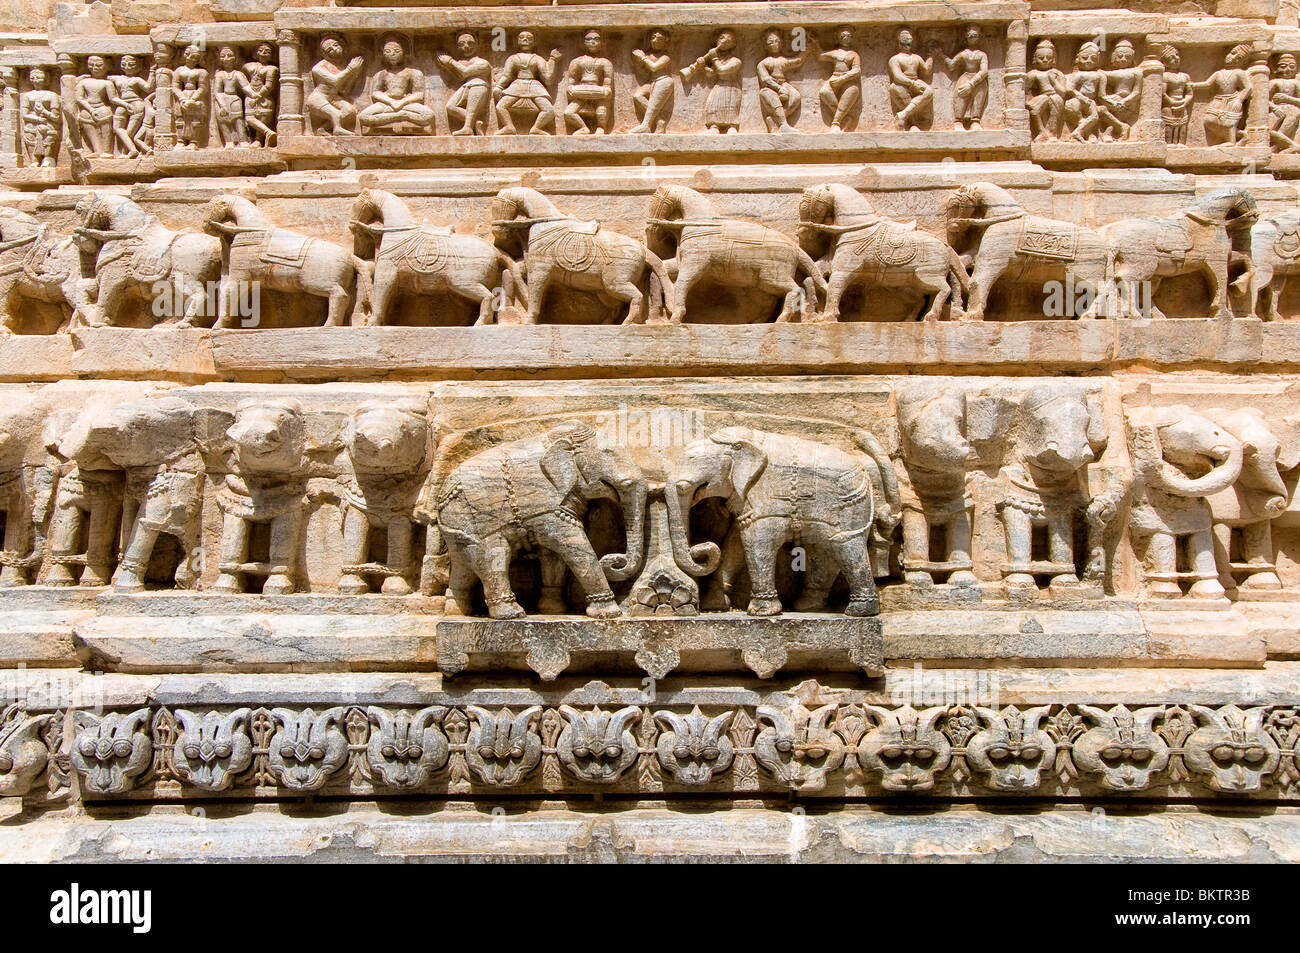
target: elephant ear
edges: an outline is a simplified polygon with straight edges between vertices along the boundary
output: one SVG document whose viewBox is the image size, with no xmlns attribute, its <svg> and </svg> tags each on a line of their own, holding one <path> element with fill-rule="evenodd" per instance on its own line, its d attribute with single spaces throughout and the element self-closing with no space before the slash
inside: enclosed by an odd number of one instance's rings
<svg viewBox="0 0 1300 953">
<path fill-rule="evenodd" d="M 571 442 L 566 439 L 559 439 L 550 445 L 541 458 L 540 465 L 542 472 L 554 487 L 560 498 L 565 498 L 576 488 L 579 477 L 578 467 L 574 459 Z"/>
<path fill-rule="evenodd" d="M 768 460 L 766 452 L 755 440 L 751 431 L 738 428 L 727 428 L 713 435 L 714 441 L 731 447 L 730 476 L 734 493 L 739 500 L 745 500 L 750 490 L 766 467 Z"/>
</svg>

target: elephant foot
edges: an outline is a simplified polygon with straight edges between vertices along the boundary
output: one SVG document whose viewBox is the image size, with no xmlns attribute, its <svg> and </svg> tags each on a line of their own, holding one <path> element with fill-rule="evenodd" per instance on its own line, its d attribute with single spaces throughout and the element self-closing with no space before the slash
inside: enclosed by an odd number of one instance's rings
<svg viewBox="0 0 1300 953">
<path fill-rule="evenodd" d="M 967 569 L 953 571 L 948 578 L 948 584 L 955 587 L 970 586 L 977 586 L 978 582 L 973 572 Z"/>
<path fill-rule="evenodd" d="M 878 615 L 880 611 L 879 597 L 875 592 L 865 595 L 851 597 L 844 614 L 851 617 L 862 617 Z"/>
<path fill-rule="evenodd" d="M 120 567 L 112 582 L 114 590 L 118 592 L 139 592 L 145 589 L 144 581 L 134 571 L 124 567 Z"/>
<path fill-rule="evenodd" d="M 722 586 L 713 586 L 708 588 L 701 597 L 700 606 L 702 611 L 726 612 L 732 608 L 730 588 Z"/>
<path fill-rule="evenodd" d="M 262 591 L 264 595 L 286 595 L 294 592 L 294 583 L 286 573 L 274 573 L 267 576 Z"/>
<path fill-rule="evenodd" d="M 907 585 L 919 588 L 931 588 L 934 584 L 932 574 L 922 571 L 908 571 L 904 573 L 904 580 Z"/>
<path fill-rule="evenodd" d="M 611 599 L 607 601 L 603 600 L 590 602 L 586 609 L 586 613 L 589 617 L 596 618 L 615 618 L 620 617 L 624 614 L 618 604 Z"/>
<path fill-rule="evenodd" d="M 1049 583 L 1053 587 L 1072 587 L 1080 585 L 1080 578 L 1074 573 L 1065 573 L 1054 576 Z"/>
<path fill-rule="evenodd" d="M 751 598 L 747 611 L 750 616 L 775 616 L 782 613 L 782 606 L 778 597 L 773 596 L 769 597 L 757 597 Z"/>
<path fill-rule="evenodd" d="M 92 565 L 88 564 L 81 575 L 80 585 L 87 587 L 98 587 L 109 586 L 111 579 L 111 574 L 107 567 L 102 565 Z"/>
<path fill-rule="evenodd" d="M 369 592 L 369 586 L 361 576 L 353 574 L 348 574 L 340 577 L 337 587 L 339 594 L 347 596 L 355 596 L 364 594 Z"/>
<path fill-rule="evenodd" d="M 459 599 L 451 593 L 447 593 L 444 598 L 444 615 L 453 616 L 459 616 L 468 615 L 469 601 L 468 597 L 463 599 Z"/>
<path fill-rule="evenodd" d="M 1015 572 L 1007 575 L 1004 579 L 1004 584 L 1010 589 L 1032 589 L 1036 588 L 1036 582 L 1033 576 L 1028 573 Z"/>
<path fill-rule="evenodd" d="M 25 580 L 12 571 L 7 569 L 5 573 L 0 574 L 0 588 L 10 588 L 25 585 Z"/>
<path fill-rule="evenodd" d="M 816 612 L 826 608 L 829 593 L 825 590 L 805 590 L 796 599 L 793 605 L 793 610 L 801 612 Z"/>
<path fill-rule="evenodd" d="M 538 614 L 561 615 L 566 613 L 567 605 L 558 589 L 544 588 L 538 602 Z"/>
<path fill-rule="evenodd" d="M 210 591 L 223 594 L 237 594 L 243 591 L 239 579 L 236 575 L 228 573 L 222 573 L 212 587 Z"/>
<path fill-rule="evenodd" d="M 501 603 L 489 606 L 489 616 L 496 620 L 511 620 L 523 618 L 527 615 L 523 609 L 513 598 Z"/>
<path fill-rule="evenodd" d="M 1147 595 L 1153 598 L 1177 598 L 1182 595 L 1182 591 L 1176 582 L 1167 581 L 1156 581 L 1148 583 L 1146 589 Z"/>
<path fill-rule="evenodd" d="M 1217 579 L 1201 579 L 1192 584 L 1188 592 L 1189 597 L 1197 599 L 1216 599 L 1225 597 L 1225 589 Z"/>
<path fill-rule="evenodd" d="M 413 590 L 411 586 L 406 579 L 400 576 L 390 576 L 386 578 L 381 586 L 381 593 L 387 595 L 403 596 L 410 595 Z"/>
</svg>

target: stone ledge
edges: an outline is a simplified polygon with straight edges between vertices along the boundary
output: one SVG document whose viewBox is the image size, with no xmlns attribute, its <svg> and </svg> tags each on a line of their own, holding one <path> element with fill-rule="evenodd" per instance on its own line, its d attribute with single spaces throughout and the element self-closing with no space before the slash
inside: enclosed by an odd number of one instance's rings
<svg viewBox="0 0 1300 953">
<path fill-rule="evenodd" d="M 209 808 L 199 817 L 179 805 L 126 816 L 90 816 L 71 810 L 47 814 L 23 824 L 0 826 L 0 861 L 33 863 L 196 862 L 280 860 L 343 863 L 470 861 L 655 863 L 701 861 L 745 863 L 895 862 L 902 856 L 913 862 L 1113 863 L 1117 861 L 1251 863 L 1300 861 L 1300 810 L 1287 808 L 1231 816 L 1185 808 L 1148 813 L 1098 815 L 1081 805 L 1015 815 L 966 805 L 915 813 L 848 805 L 826 813 L 751 806 L 728 809 L 703 805 L 686 812 L 650 807 L 592 811 L 571 810 L 557 803 L 523 807 L 510 804 L 492 813 L 461 803 L 428 815 L 359 804 L 345 811 L 326 814 L 274 806 Z"/>
</svg>

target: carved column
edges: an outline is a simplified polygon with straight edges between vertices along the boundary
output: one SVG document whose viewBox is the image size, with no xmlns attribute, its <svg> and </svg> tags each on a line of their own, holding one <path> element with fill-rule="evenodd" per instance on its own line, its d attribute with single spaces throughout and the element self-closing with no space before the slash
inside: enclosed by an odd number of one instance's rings
<svg viewBox="0 0 1300 953">
<path fill-rule="evenodd" d="M 1028 26 L 1026 20 L 1018 19 L 1008 22 L 1003 73 L 1005 95 L 1004 122 L 1008 129 L 1024 130 L 1028 137 L 1030 133 L 1029 112 L 1026 105 L 1025 82 L 1027 65 L 1027 48 Z"/>
<path fill-rule="evenodd" d="M 1270 114 L 1269 87 L 1270 71 L 1268 63 L 1268 50 L 1256 47 L 1254 60 L 1247 70 L 1250 81 L 1251 92 L 1247 107 L 1247 121 L 1243 144 L 1249 146 L 1258 146 L 1266 149 L 1270 147 L 1269 126 Z"/>
<path fill-rule="evenodd" d="M 1163 65 L 1150 49 L 1141 64 L 1142 76 L 1142 86 L 1138 121 L 1130 134 L 1131 141 L 1163 142 L 1164 138 L 1163 111 L 1162 113 L 1164 84 Z"/>
<path fill-rule="evenodd" d="M 11 66 L 0 69 L 0 87 L 3 87 L 3 106 L 0 112 L 0 167 L 13 168 L 17 166 L 23 149 L 20 138 L 19 117 L 20 104 L 19 71 Z"/>
<path fill-rule="evenodd" d="M 301 73 L 301 36 L 294 31 L 280 30 L 278 34 L 280 82 L 279 99 L 279 113 L 276 127 L 277 141 L 283 143 L 286 137 L 303 135 L 305 131 L 305 117 L 303 113 L 304 79 Z"/>
<path fill-rule="evenodd" d="M 175 147 L 175 135 L 173 119 L 172 85 L 173 73 L 173 49 L 165 44 L 156 44 L 154 48 L 155 92 L 154 149 L 155 153 L 169 150 Z"/>
<path fill-rule="evenodd" d="M 57 60 L 60 76 L 60 96 L 65 125 L 65 138 L 70 152 L 74 149 L 78 150 L 82 149 L 81 131 L 76 118 L 76 98 L 77 64 L 72 54 L 58 53 Z"/>
</svg>

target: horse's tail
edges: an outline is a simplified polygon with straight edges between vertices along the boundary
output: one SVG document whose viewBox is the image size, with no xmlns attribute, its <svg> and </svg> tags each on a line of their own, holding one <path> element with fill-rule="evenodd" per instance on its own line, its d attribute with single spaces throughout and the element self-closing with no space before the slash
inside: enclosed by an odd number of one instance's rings
<svg viewBox="0 0 1300 953">
<path fill-rule="evenodd" d="M 496 255 L 504 275 L 508 276 L 511 287 L 504 289 L 507 302 L 512 296 L 516 297 L 526 310 L 529 306 L 527 286 L 522 273 L 519 262 L 514 259 L 499 249 L 495 249 Z"/>
<path fill-rule="evenodd" d="M 827 284 L 817 263 L 809 254 L 795 244 L 798 266 L 812 281 L 820 297 L 820 304 L 824 305 L 827 293 Z"/>
<path fill-rule="evenodd" d="M 674 311 L 676 306 L 675 295 L 675 287 L 661 258 L 647 248 L 645 248 L 645 257 L 648 265 L 660 284 L 661 309 L 670 316 Z"/>
<path fill-rule="evenodd" d="M 354 254 L 350 256 L 356 275 L 356 293 L 351 322 L 352 326 L 362 326 L 369 323 L 370 318 L 365 319 L 364 323 L 358 320 L 364 314 L 369 315 L 373 318 L 372 302 L 373 298 L 373 279 L 372 272 L 373 264 Z"/>
</svg>

